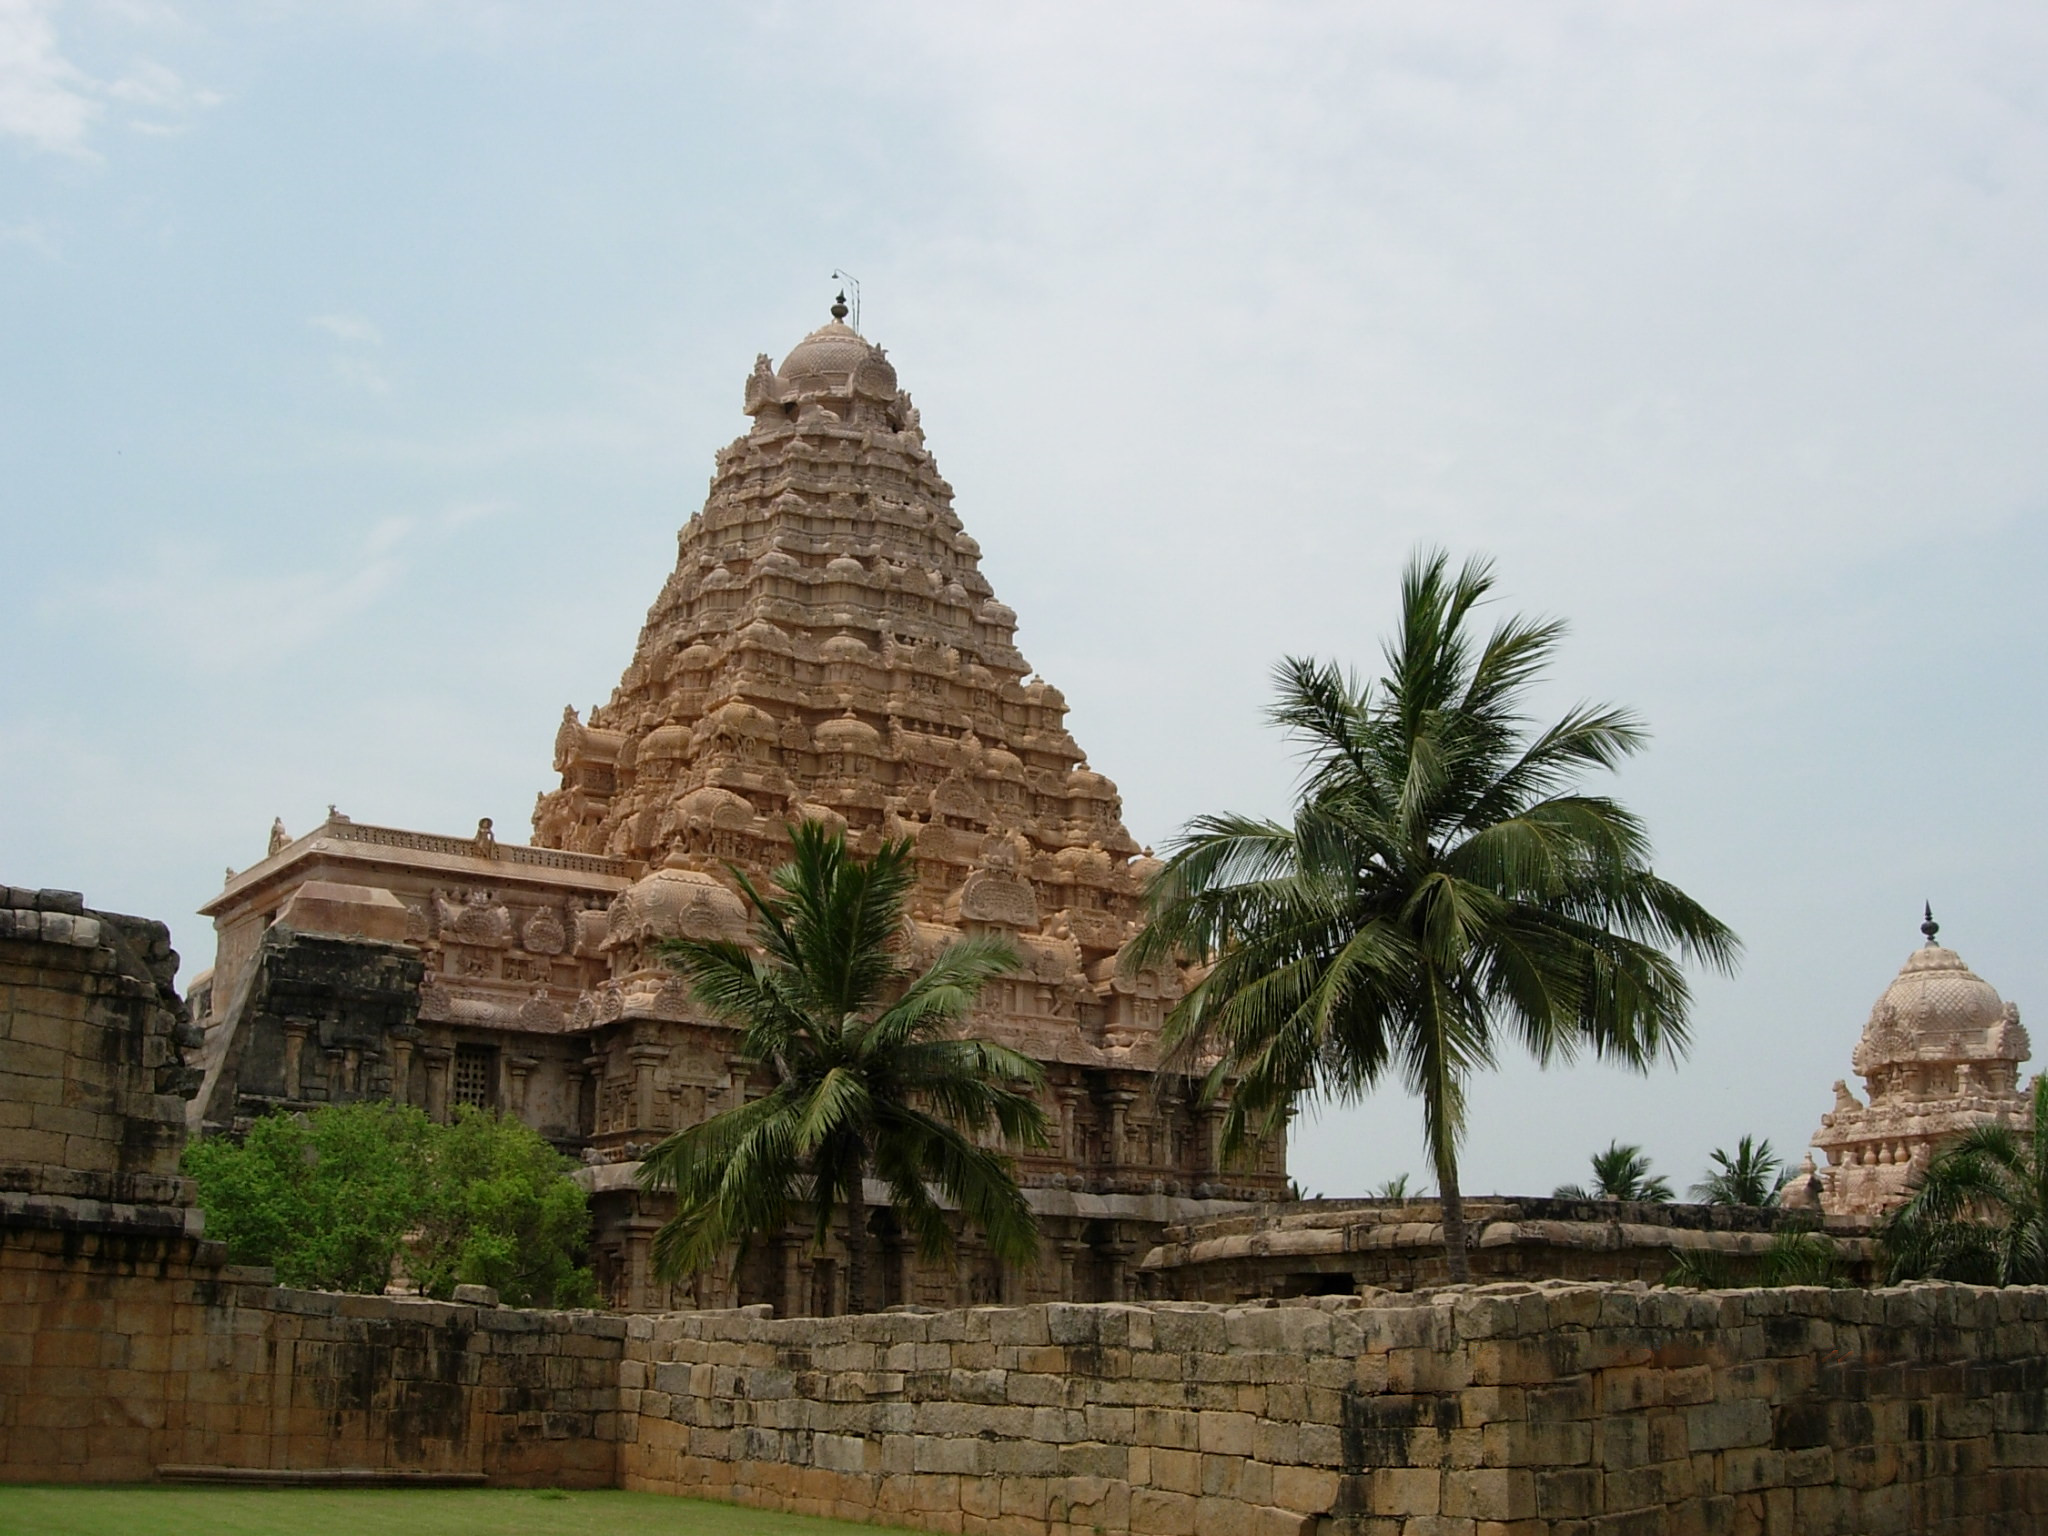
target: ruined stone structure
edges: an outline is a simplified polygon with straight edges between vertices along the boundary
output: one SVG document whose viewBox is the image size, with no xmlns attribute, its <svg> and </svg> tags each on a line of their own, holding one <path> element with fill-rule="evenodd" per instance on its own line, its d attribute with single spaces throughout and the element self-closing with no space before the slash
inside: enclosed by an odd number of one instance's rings
<svg viewBox="0 0 2048 1536">
<path fill-rule="evenodd" d="M 189 1184 L 179 1174 L 185 1106 L 197 1079 L 185 1056 L 201 1037 L 173 984 L 179 961 L 161 922 L 88 910 L 79 892 L 0 887 L 0 1144 L 0 1200 L 45 1197 L 175 1211 L 164 1218 L 182 1232 L 188 1223 Z"/>
<path fill-rule="evenodd" d="M 1787 1189 L 1787 1205 L 1818 1205 L 1831 1216 L 1874 1217 L 1904 1200 L 1908 1186 L 1938 1146 L 1973 1126 L 2003 1122 L 2030 1129 L 2031 1111 L 2018 1085 L 2019 1064 L 2029 1058 L 2030 1045 L 2017 1008 L 1967 968 L 1956 951 L 1939 945 L 1931 910 L 1922 926 L 1925 940 L 1876 1002 L 1851 1060 L 1865 1082 L 1869 1101 L 1860 1101 L 1842 1080 L 1834 1084 L 1834 1109 L 1824 1114 L 1811 1143 L 1829 1158 L 1824 1171 L 1809 1164 Z"/>
<path fill-rule="evenodd" d="M 669 1206 L 633 1185 L 642 1149 L 764 1087 L 729 1028 L 707 1021 L 655 948 L 672 936 L 743 938 L 749 923 L 728 866 L 762 880 L 786 856 L 790 823 L 823 820 L 867 853 L 889 837 L 913 840 L 918 870 L 911 958 L 921 962 L 961 932 L 1002 932 L 1023 956 L 1021 971 L 990 986 L 972 1028 L 1045 1062 L 1055 1145 L 1021 1158 L 1021 1174 L 1047 1240 L 1038 1270 L 1005 1275 L 967 1238 L 957 1270 L 921 1266 L 876 1192 L 883 1297 L 889 1303 L 1122 1298 L 1162 1226 L 1285 1196 L 1284 1144 L 1274 1136 L 1244 1165 L 1223 1165 L 1219 1105 L 1195 1105 L 1185 1083 L 1159 1078 L 1159 1026 L 1185 982 L 1172 968 L 1125 966 L 1153 861 L 1124 828 L 1115 784 L 1091 769 L 1064 724 L 1065 700 L 1015 649 L 1016 614 L 994 596 L 890 361 L 835 312 L 775 368 L 763 356 L 744 386 L 751 431 L 720 452 L 706 505 L 680 531 L 678 562 L 657 596 L 618 688 L 585 719 L 566 708 L 555 742 L 559 786 L 538 797 L 532 848 L 500 843 L 487 821 L 470 837 L 440 837 L 330 818 L 307 838 L 273 827 L 268 854 L 204 908 L 219 930 L 219 957 L 208 981 L 208 1077 L 194 1124 L 231 1127 L 275 1105 L 394 1094 L 441 1114 L 460 1101 L 511 1110 L 587 1160 L 599 1218 L 599 1276 L 616 1305 L 644 1309 L 680 1300 L 651 1279 L 646 1252 Z M 327 990 L 269 979 L 311 952 L 265 938 L 278 928 L 414 949 L 424 970 L 413 1015 L 360 1006 L 338 971 Z M 770 1301 L 785 1313 L 833 1313 L 842 1305 L 844 1265 L 794 1232 L 739 1272 L 702 1275 L 684 1293 L 699 1304 Z M 309 881 L 352 888 L 291 920 Z"/>
<path fill-rule="evenodd" d="M 1347 1294 L 1378 1288 L 1413 1292 L 1447 1283 L 1441 1208 L 1435 1199 L 1310 1200 L 1168 1229 L 1139 1265 L 1141 1289 L 1148 1298 L 1235 1303 L 1259 1298 Z M 1846 1278 L 1874 1279 L 1875 1250 L 1867 1220 L 1774 1209 L 1570 1199 L 1487 1196 L 1466 1200 L 1470 1272 L 1477 1281 L 1663 1281 L 1680 1254 L 1711 1254 L 1734 1280 L 1750 1275 L 1781 1231 L 1811 1232 L 1831 1242 Z"/>
</svg>

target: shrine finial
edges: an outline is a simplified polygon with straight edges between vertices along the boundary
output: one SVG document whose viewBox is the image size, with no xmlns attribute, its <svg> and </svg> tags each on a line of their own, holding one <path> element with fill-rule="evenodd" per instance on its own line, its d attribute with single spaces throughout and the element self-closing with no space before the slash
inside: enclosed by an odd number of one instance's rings
<svg viewBox="0 0 2048 1536">
<path fill-rule="evenodd" d="M 859 331 L 861 323 L 861 290 L 858 278 L 842 269 L 835 269 L 830 276 L 843 285 L 832 309 L 833 318 L 844 323 L 848 313 L 847 302 L 847 289 L 851 290 L 852 296 L 851 305 L 852 329 Z"/>
<path fill-rule="evenodd" d="M 1920 928 L 1928 946 L 1935 946 L 1937 942 L 1936 936 L 1939 930 L 1939 924 L 1933 920 L 1931 910 L 1931 901 L 1923 903 L 1924 918 Z"/>
</svg>

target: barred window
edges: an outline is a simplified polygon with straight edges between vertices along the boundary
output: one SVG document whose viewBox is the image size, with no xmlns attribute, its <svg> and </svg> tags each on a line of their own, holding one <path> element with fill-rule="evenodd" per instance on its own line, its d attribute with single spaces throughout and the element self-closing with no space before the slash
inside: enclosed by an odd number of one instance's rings
<svg viewBox="0 0 2048 1536">
<path fill-rule="evenodd" d="M 484 1108 L 490 1107 L 493 1097 L 494 1064 L 495 1050 L 490 1046 L 464 1044 L 457 1047 L 454 1065 L 454 1102 Z"/>
</svg>

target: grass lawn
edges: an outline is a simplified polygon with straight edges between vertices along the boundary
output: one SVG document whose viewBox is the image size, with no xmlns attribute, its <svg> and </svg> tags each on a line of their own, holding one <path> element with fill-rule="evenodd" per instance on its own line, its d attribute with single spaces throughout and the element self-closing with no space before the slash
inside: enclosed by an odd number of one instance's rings
<svg viewBox="0 0 2048 1536">
<path fill-rule="evenodd" d="M 878 1528 L 650 1494 L 608 1491 L 473 1489 L 274 1489 L 229 1487 L 0 1485 L 0 1536 L 855 1536 L 878 1536 Z"/>
</svg>

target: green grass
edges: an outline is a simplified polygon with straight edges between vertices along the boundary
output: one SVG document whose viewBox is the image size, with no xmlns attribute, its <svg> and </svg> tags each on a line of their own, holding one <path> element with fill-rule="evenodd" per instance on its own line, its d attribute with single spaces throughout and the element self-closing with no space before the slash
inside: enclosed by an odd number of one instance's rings
<svg viewBox="0 0 2048 1536">
<path fill-rule="evenodd" d="M 877 1536 L 878 1528 L 658 1495 L 612 1491 L 469 1489 L 345 1490 L 130 1486 L 0 1486 L 0 1536 L 855 1536 Z"/>
</svg>

